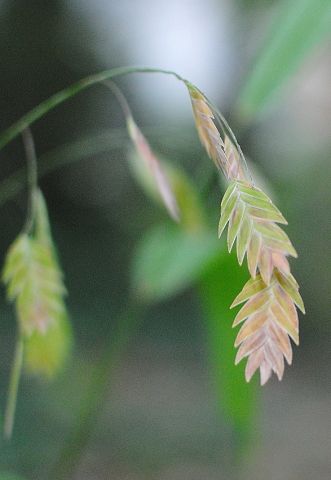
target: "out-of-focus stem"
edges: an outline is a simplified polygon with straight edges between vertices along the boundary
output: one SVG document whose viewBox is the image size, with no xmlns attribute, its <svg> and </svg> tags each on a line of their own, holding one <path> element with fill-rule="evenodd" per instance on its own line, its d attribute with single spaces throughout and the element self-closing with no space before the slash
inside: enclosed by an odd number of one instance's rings
<svg viewBox="0 0 331 480">
<path fill-rule="evenodd" d="M 75 471 L 84 452 L 103 406 L 111 379 L 111 375 L 113 370 L 116 366 L 121 355 L 130 342 L 140 326 L 143 312 L 140 306 L 130 306 L 117 320 L 118 328 L 117 332 L 111 332 L 109 339 L 106 343 L 104 352 L 95 371 L 94 372 L 85 395 L 82 400 L 72 431 L 69 435 L 61 452 L 52 470 L 47 477 L 50 480 L 70 480 Z"/>
<path fill-rule="evenodd" d="M 38 161 L 38 179 L 58 169 L 70 164 L 98 154 L 109 152 L 123 147 L 128 143 L 127 132 L 126 128 L 119 128 L 117 129 L 108 129 L 100 133 L 94 134 L 89 136 L 58 147 L 51 151 L 39 156 Z M 26 170 L 24 167 L 19 169 L 1 181 L 0 188 L 0 207 L 13 198 L 24 188 L 26 175 Z M 182 148 L 195 141 L 196 137 L 188 131 L 181 129 L 179 134 L 177 127 L 170 128 L 165 126 L 151 126 L 144 128 L 144 133 L 157 138 L 164 136 L 172 138 L 172 146 L 175 142 Z"/>
<path fill-rule="evenodd" d="M 15 415 L 17 399 L 19 383 L 22 369 L 24 348 L 24 343 L 23 336 L 19 333 L 16 344 L 14 358 L 11 371 L 8 392 L 7 402 L 5 411 L 4 424 L 4 437 L 9 440 L 11 438 L 14 424 Z"/>
<path fill-rule="evenodd" d="M 182 77 L 175 72 L 161 69 L 144 67 L 132 67 L 120 67 L 104 71 L 84 78 L 55 94 L 35 107 L 7 129 L 0 135 L 0 150 L 24 130 L 55 107 L 76 95 L 89 87 L 109 79 L 133 73 L 160 73 L 174 76 L 176 78 L 181 81 L 186 81 Z"/>
<path fill-rule="evenodd" d="M 33 225 L 35 214 L 35 199 L 38 186 L 38 174 L 37 159 L 33 137 L 30 128 L 26 128 L 22 133 L 23 142 L 25 150 L 27 162 L 27 175 L 28 197 L 28 207 L 25 225 L 24 226 L 24 233 L 30 233 Z"/>
</svg>

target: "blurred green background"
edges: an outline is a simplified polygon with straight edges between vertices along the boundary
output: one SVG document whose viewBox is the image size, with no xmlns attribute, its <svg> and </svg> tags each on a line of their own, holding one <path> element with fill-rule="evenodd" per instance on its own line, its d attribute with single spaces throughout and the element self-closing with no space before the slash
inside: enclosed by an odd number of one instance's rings
<svg viewBox="0 0 331 480">
<path fill-rule="evenodd" d="M 136 119 L 154 149 L 169 166 L 184 216 L 181 226 L 173 225 L 160 205 L 143 192 L 130 167 L 131 150 L 121 110 L 109 91 L 98 85 L 57 108 L 33 126 L 43 190 L 48 203 L 53 230 L 69 292 L 68 303 L 75 339 L 73 354 L 64 371 L 50 383 L 24 374 L 20 389 L 14 437 L 10 443 L 0 442 L 0 480 L 37 479 L 196 480 L 248 479 L 325 480 L 331 477 L 330 299 L 331 101 L 330 92 L 331 0 L 136 0 L 0 0 L 0 48 L 1 58 L 0 131 L 50 95 L 86 75 L 107 68 L 130 64 L 170 68 L 192 81 L 216 103 L 231 123 L 259 183 L 265 187 L 289 221 L 287 230 L 300 256 L 292 265 L 306 304 L 307 316 L 301 319 L 301 344 L 281 384 L 274 377 L 263 390 L 256 383 L 245 385 L 242 366 L 234 367 L 232 313 L 228 308 L 248 276 L 245 267 L 239 268 L 216 236 L 220 199 L 225 187 L 200 145 L 194 126 L 188 94 L 178 81 L 159 75 L 134 75 L 117 80 L 128 99 Z M 1 151 L 1 230 L 0 245 L 2 258 L 24 222 L 26 198 L 24 175 L 15 173 L 26 165 L 20 138 Z M 1 405 L 4 405 L 16 331 L 14 312 L 1 291 Z"/>
</svg>

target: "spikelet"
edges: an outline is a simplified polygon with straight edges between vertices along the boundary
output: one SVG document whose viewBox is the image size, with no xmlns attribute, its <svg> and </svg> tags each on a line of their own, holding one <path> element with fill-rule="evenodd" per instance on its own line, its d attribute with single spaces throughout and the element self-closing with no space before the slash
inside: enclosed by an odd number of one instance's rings
<svg viewBox="0 0 331 480">
<path fill-rule="evenodd" d="M 8 299 L 15 302 L 18 319 L 24 333 L 30 335 L 36 330 L 41 333 L 45 333 L 51 324 L 55 322 L 58 315 L 63 313 L 64 305 L 62 301 L 62 297 L 64 293 L 64 288 L 59 270 L 56 265 L 49 249 L 35 239 L 30 237 L 26 234 L 22 234 L 15 241 L 8 252 L 3 274 L 3 279 L 7 286 Z"/>
<path fill-rule="evenodd" d="M 284 357 L 290 365 L 292 361 L 292 349 L 289 337 L 298 345 L 299 341 L 298 330 L 299 332 L 298 317 L 295 304 L 304 312 L 303 302 L 298 291 L 298 285 L 291 275 L 285 276 L 276 270 L 267 286 L 259 273 L 255 278 L 248 281 L 242 291 L 233 302 L 232 307 L 246 302 L 237 315 L 233 323 L 234 327 L 244 322 L 235 341 L 235 346 L 239 348 L 236 358 L 236 364 L 240 362 L 243 358 L 248 357 L 245 374 L 247 381 L 251 379 L 256 370 L 260 368 L 260 377 L 261 385 L 265 385 L 273 370 L 281 381 L 284 371 Z"/>
<path fill-rule="evenodd" d="M 167 176 L 163 169 L 159 160 L 152 150 L 146 138 L 136 124 L 131 114 L 127 116 L 127 126 L 129 134 L 139 156 L 144 162 L 146 169 L 153 178 L 164 204 L 170 215 L 175 221 L 179 221 L 179 208 L 174 194 Z"/>
<path fill-rule="evenodd" d="M 202 93 L 195 87 L 191 84 L 187 82 L 187 86 L 189 91 L 197 130 L 201 141 L 209 156 L 214 162 L 217 168 L 220 169 L 228 180 L 239 179 L 244 179 L 245 175 L 239 158 L 239 154 L 227 135 L 224 136 L 224 142 L 221 137 L 220 133 L 216 125 L 215 120 L 216 113 L 212 109 L 212 107 Z"/>
<path fill-rule="evenodd" d="M 237 255 L 240 266 L 247 252 L 248 267 L 251 275 L 254 279 L 258 268 L 265 283 L 269 284 L 274 268 L 277 268 L 285 274 L 289 274 L 290 270 L 286 257 L 290 255 L 296 258 L 297 254 L 290 240 L 286 234 L 276 223 L 287 224 L 283 216 L 267 195 L 257 188 L 244 181 L 234 181 L 229 186 L 222 200 L 221 207 L 221 215 L 219 225 L 219 237 L 228 223 L 228 229 L 227 240 L 229 253 L 237 240 Z"/>
<path fill-rule="evenodd" d="M 19 322 L 24 333 L 30 335 L 34 330 L 44 334 L 51 324 L 56 322 L 58 315 L 62 315 L 65 310 L 63 297 L 66 291 L 63 283 L 62 274 L 56 259 L 49 231 L 48 220 L 45 214 L 45 205 L 41 194 L 39 191 L 36 200 L 36 226 L 34 235 L 24 233 L 19 235 L 10 248 L 7 254 L 3 274 L 3 280 L 7 287 L 7 294 L 10 301 L 15 301 L 15 304 Z"/>
<path fill-rule="evenodd" d="M 245 377 L 248 382 L 259 368 L 261 384 L 265 384 L 274 371 L 281 381 L 284 370 L 284 357 L 290 365 L 292 361 L 292 349 L 290 339 L 299 344 L 299 332 L 298 317 L 295 304 L 304 312 L 304 307 L 297 283 L 290 271 L 287 256 L 297 257 L 297 253 L 288 237 L 278 224 L 287 224 L 286 220 L 267 195 L 253 184 L 249 177 L 244 159 L 237 142 L 233 143 L 226 134 L 226 129 L 234 137 L 230 128 L 222 118 L 198 89 L 187 83 L 192 103 L 196 126 L 202 143 L 208 154 L 230 182 L 221 202 L 221 215 L 219 225 L 219 237 L 228 224 L 227 241 L 229 252 L 233 248 L 235 241 L 238 261 L 241 266 L 246 254 L 248 267 L 251 277 L 240 294 L 236 298 L 231 307 L 246 302 L 237 315 L 233 327 L 244 321 L 236 339 L 235 347 L 239 347 L 236 359 L 236 363 L 247 357 Z M 220 128 L 223 132 L 223 140 L 215 122 L 215 118 L 220 118 Z"/>
<path fill-rule="evenodd" d="M 66 312 L 57 316 L 57 321 L 51 324 L 45 333 L 40 333 L 39 331 L 35 331 L 25 339 L 25 367 L 28 372 L 37 375 L 41 375 L 50 379 L 61 370 L 65 364 L 72 346 L 72 334 L 70 324 L 67 317 Z"/>
</svg>

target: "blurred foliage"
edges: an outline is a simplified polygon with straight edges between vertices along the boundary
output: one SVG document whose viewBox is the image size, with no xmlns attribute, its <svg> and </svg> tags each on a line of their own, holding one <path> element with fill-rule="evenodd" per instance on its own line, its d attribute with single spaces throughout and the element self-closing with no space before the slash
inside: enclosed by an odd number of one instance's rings
<svg viewBox="0 0 331 480">
<path fill-rule="evenodd" d="M 133 273 L 133 288 L 137 297 L 149 301 L 158 301 L 179 293 L 184 289 L 189 287 L 197 281 L 203 272 L 220 254 L 220 244 L 214 232 L 206 232 L 188 233 L 177 228 L 167 225 L 163 225 L 146 232 L 140 242 L 134 258 Z"/>
<path fill-rule="evenodd" d="M 136 297 L 151 302 L 164 300 L 194 285 L 198 285 L 207 321 L 209 358 L 216 382 L 220 411 L 224 409 L 239 435 L 239 446 L 249 436 L 253 413 L 256 402 L 255 384 L 248 384 L 244 381 L 243 366 L 236 367 L 234 363 L 235 353 L 234 345 L 235 333 L 229 327 L 234 314 L 229 309 L 230 304 L 240 289 L 247 274 L 235 264 L 233 257 L 227 255 L 225 244 L 217 239 L 216 231 L 208 229 L 204 221 L 192 231 L 185 228 L 185 221 L 183 226 L 170 225 L 166 224 L 155 227 L 145 233 L 138 246 L 133 262 L 133 287 Z M 188 201 L 182 203 L 181 196 L 177 196 L 182 215 L 185 219 L 195 205 Z M 182 171 L 180 177 L 186 185 L 188 180 Z M 171 178 L 176 178 L 176 170 L 173 166 Z M 194 188 L 190 186 L 191 196 L 197 199 L 197 193 L 193 196 Z M 201 202 L 198 209 L 204 211 Z M 148 183 L 147 192 L 152 187 Z M 183 191 L 177 188 L 176 193 Z M 201 218 L 206 218 L 202 213 Z"/>
<path fill-rule="evenodd" d="M 273 100 L 277 99 L 276 95 L 291 75 L 307 57 L 313 47 L 317 45 L 322 38 L 330 33 L 331 15 L 331 0 L 284 0 L 276 7 L 280 10 L 275 17 L 273 25 L 260 53 L 252 66 L 250 75 L 245 78 L 244 84 L 239 96 L 238 110 L 244 120 L 253 120 Z"/>
<path fill-rule="evenodd" d="M 239 447 L 246 443 L 251 436 L 258 404 L 257 382 L 255 378 L 251 383 L 247 383 L 243 380 L 245 367 L 244 363 L 234 366 L 236 352 L 234 345 L 237 332 L 232 326 L 234 315 L 230 308 L 233 298 L 241 289 L 248 276 L 246 269 L 237 265 L 235 254 L 230 255 L 224 254 L 202 275 L 199 287 L 199 291 L 204 313 L 204 318 L 208 335 L 209 356 L 211 368 L 219 400 L 219 406 L 233 424 L 238 434 Z"/>
</svg>

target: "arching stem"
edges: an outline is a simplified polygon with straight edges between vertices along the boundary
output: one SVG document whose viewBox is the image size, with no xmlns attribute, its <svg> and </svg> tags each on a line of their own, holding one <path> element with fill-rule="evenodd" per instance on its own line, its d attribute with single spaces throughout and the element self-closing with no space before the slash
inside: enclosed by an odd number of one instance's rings
<svg viewBox="0 0 331 480">
<path fill-rule="evenodd" d="M 22 136 L 26 155 L 27 165 L 27 175 L 28 197 L 28 208 L 27 212 L 26 221 L 23 229 L 25 233 L 30 233 L 33 226 L 35 215 L 35 203 L 36 195 L 38 187 L 38 176 L 37 159 L 33 137 L 30 128 L 26 128 L 22 133 Z"/>
<path fill-rule="evenodd" d="M 5 411 L 4 422 L 4 437 L 9 440 L 11 438 L 14 424 L 15 415 L 17 399 L 19 383 L 23 364 L 24 342 L 23 336 L 20 332 L 16 342 L 14 358 L 11 371 L 8 392 L 7 402 Z"/>
<path fill-rule="evenodd" d="M 121 67 L 105 71 L 86 77 L 79 81 L 53 95 L 49 98 L 41 103 L 31 110 L 20 119 L 3 132 L 0 136 L 0 150 L 24 130 L 55 107 L 66 101 L 89 87 L 109 79 L 133 73 L 160 73 L 174 76 L 176 78 L 181 81 L 185 82 L 185 79 L 180 76 L 176 72 L 154 68 L 136 67 Z"/>
</svg>

